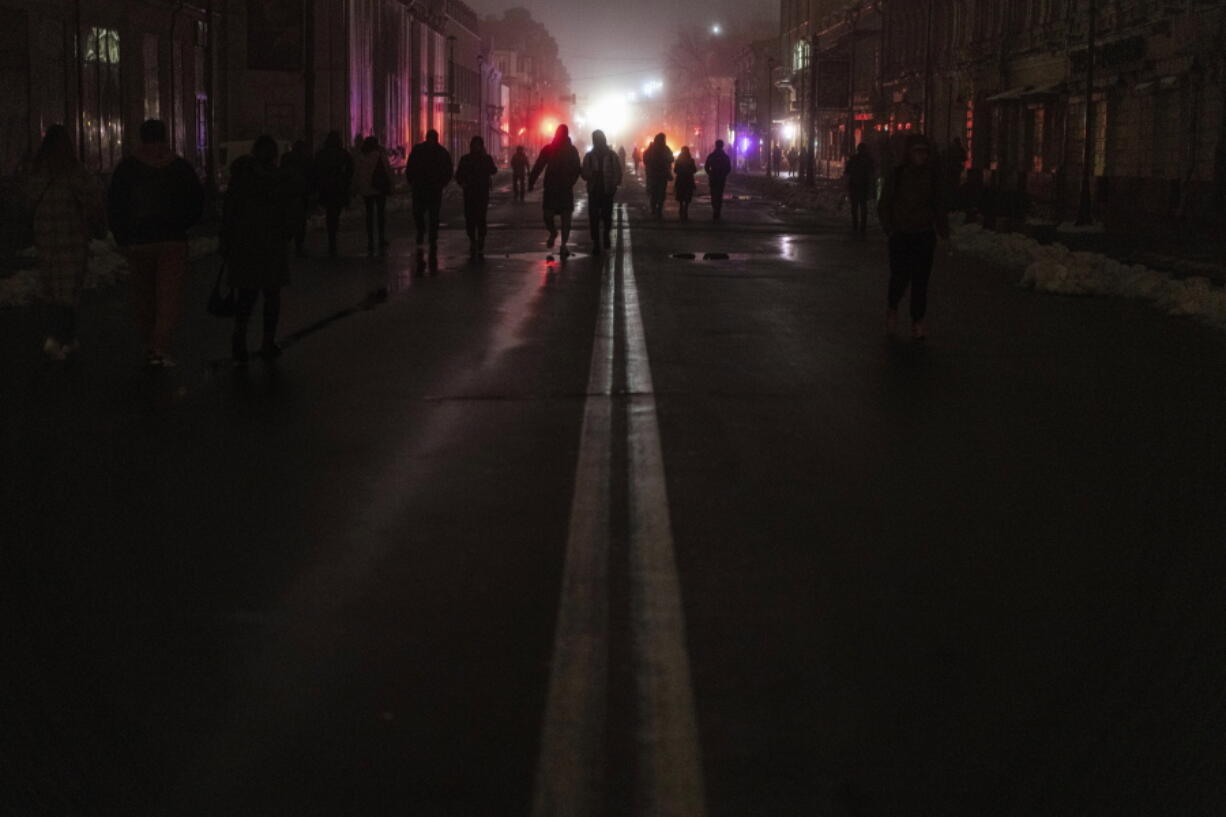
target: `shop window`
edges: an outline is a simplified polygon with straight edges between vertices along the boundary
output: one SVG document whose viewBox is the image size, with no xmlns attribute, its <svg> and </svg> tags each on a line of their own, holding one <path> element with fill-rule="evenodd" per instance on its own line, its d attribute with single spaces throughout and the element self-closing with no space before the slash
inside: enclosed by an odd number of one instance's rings
<svg viewBox="0 0 1226 817">
<path fill-rule="evenodd" d="M 103 172 L 113 169 L 121 157 L 123 140 L 120 70 L 120 37 L 117 30 L 92 26 L 84 37 L 82 83 L 83 87 L 82 110 L 86 160 L 91 168 Z"/>
</svg>

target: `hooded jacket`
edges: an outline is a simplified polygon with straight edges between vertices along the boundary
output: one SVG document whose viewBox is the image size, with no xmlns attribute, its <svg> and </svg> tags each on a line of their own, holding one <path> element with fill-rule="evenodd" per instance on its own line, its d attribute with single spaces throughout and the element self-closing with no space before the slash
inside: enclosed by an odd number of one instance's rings
<svg viewBox="0 0 1226 817">
<path fill-rule="evenodd" d="M 203 187 L 193 168 L 164 143 L 141 145 L 118 165 L 113 175 L 108 197 L 109 221 L 117 243 L 122 246 L 186 241 L 188 229 L 202 217 L 204 205 Z"/>
<path fill-rule="evenodd" d="M 624 161 L 612 150 L 606 146 L 602 148 L 595 148 L 587 153 L 583 158 L 581 172 L 590 195 L 593 191 L 595 183 L 599 177 L 603 185 L 603 192 L 607 195 L 613 195 L 622 181 Z"/>
</svg>

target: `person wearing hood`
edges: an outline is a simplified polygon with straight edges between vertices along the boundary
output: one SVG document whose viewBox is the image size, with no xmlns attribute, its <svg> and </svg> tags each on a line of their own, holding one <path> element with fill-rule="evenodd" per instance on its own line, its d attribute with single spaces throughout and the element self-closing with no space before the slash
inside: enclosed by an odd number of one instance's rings
<svg viewBox="0 0 1226 817">
<path fill-rule="evenodd" d="M 624 148 L 620 156 L 609 148 L 605 132 L 596 129 L 592 134 L 593 149 L 584 156 L 581 169 L 582 176 L 586 183 L 589 198 L 588 213 L 593 251 L 593 255 L 601 255 L 602 249 L 611 249 L 612 243 L 613 204 L 617 189 L 622 180 L 624 164 Z"/>
<path fill-rule="evenodd" d="M 386 231 L 386 200 L 393 190 L 391 171 L 386 152 L 374 135 L 365 138 L 355 166 L 355 182 L 357 194 L 361 196 L 365 205 L 365 221 L 368 241 L 367 252 L 372 256 L 377 249 L 381 252 L 387 248 Z M 376 228 L 379 241 L 376 245 Z"/>
<path fill-rule="evenodd" d="M 484 244 L 488 229 L 487 218 L 493 177 L 498 173 L 498 168 L 492 157 L 487 153 L 482 136 L 472 136 L 469 153 L 461 157 L 455 172 L 455 181 L 462 188 L 466 230 L 470 243 L 470 258 L 484 258 Z"/>
<path fill-rule="evenodd" d="M 674 190 L 679 206 L 680 221 L 688 223 L 688 211 L 693 198 L 696 187 L 697 164 L 692 155 L 688 146 L 683 146 L 674 164 L 674 170 L 676 178 Z"/>
<path fill-rule="evenodd" d="M 713 215 L 713 220 L 717 221 L 721 220 L 724 194 L 727 179 L 732 171 L 732 162 L 724 150 L 725 144 L 722 140 L 716 139 L 714 151 L 707 156 L 703 167 L 708 177 Z"/>
<path fill-rule="evenodd" d="M 147 120 L 140 128 L 140 145 L 118 165 L 113 175 L 108 197 L 110 223 L 116 241 L 129 259 L 130 285 L 138 327 L 146 348 L 148 365 L 158 367 L 176 365 L 169 353 L 173 332 L 180 317 L 188 257 L 187 230 L 203 216 L 204 202 L 203 186 L 190 164 L 170 149 L 166 124 L 160 120 Z"/>
<path fill-rule="evenodd" d="M 431 128 L 427 133 L 425 141 L 414 146 L 409 155 L 405 170 L 406 179 L 412 192 L 412 209 L 416 232 L 417 253 L 421 254 L 428 230 L 430 258 L 437 261 L 437 251 L 439 222 L 444 188 L 453 178 L 453 160 L 448 150 L 439 143 L 439 133 Z"/>
<path fill-rule="evenodd" d="M 543 214 L 548 233 L 547 247 L 553 248 L 559 234 L 554 217 L 561 216 L 561 239 L 560 254 L 563 258 L 569 255 L 568 245 L 574 206 L 573 188 L 582 174 L 580 157 L 569 136 L 568 125 L 558 125 L 553 141 L 541 150 L 529 178 L 529 191 L 534 188 L 538 178 L 544 172 Z"/>
<path fill-rule="evenodd" d="M 248 360 L 247 329 L 256 301 L 263 293 L 263 337 L 262 354 L 265 359 L 272 359 L 281 354 L 275 340 L 281 305 L 281 290 L 289 281 L 288 243 L 294 232 L 294 198 L 302 193 L 302 186 L 295 176 L 277 166 L 278 148 L 271 136 L 263 135 L 256 140 L 250 155 L 239 157 L 231 166 L 229 184 L 224 201 L 221 240 L 221 254 L 227 265 L 229 283 L 237 292 L 235 324 L 232 340 L 232 357 L 240 365 Z"/>
<path fill-rule="evenodd" d="M 658 133 L 642 157 L 649 197 L 650 209 L 653 216 L 658 219 L 663 219 L 663 211 L 668 182 L 672 180 L 672 169 L 674 162 L 674 156 L 667 144 L 665 133 Z"/>
<path fill-rule="evenodd" d="M 328 240 L 329 256 L 335 258 L 338 253 L 338 234 L 341 211 L 349 205 L 354 169 L 352 157 L 343 146 L 341 132 L 333 130 L 326 136 L 323 148 L 315 155 L 314 176 L 321 203 L 325 210 L 325 221 Z"/>
<path fill-rule="evenodd" d="M 56 124 L 48 127 L 25 184 L 25 194 L 33 220 L 33 236 L 38 255 L 38 272 L 43 295 L 51 304 L 55 314 L 50 333 L 43 344 L 44 355 L 53 360 L 66 360 L 79 349 L 76 328 L 76 312 L 87 271 L 89 240 L 105 236 L 106 216 L 102 187 L 79 161 L 68 131 L 64 126 Z"/>
<path fill-rule="evenodd" d="M 889 238 L 890 279 L 888 291 L 887 327 L 890 332 L 896 331 L 900 301 L 909 288 L 913 340 L 923 340 L 926 336 L 925 319 L 929 280 L 932 270 L 937 237 L 948 238 L 949 230 L 943 195 L 944 186 L 934 167 L 929 140 L 919 133 L 907 136 L 903 162 L 888 175 L 878 206 L 879 220 Z"/>
<path fill-rule="evenodd" d="M 518 201 L 524 201 L 526 194 L 526 180 L 530 165 L 525 149 L 521 144 L 516 150 L 511 160 L 513 187 L 513 200 Z"/>
</svg>

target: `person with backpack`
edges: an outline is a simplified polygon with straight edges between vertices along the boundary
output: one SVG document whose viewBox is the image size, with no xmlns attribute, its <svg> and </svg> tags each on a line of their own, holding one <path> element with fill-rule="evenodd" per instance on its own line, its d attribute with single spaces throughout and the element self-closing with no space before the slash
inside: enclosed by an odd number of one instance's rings
<svg viewBox="0 0 1226 817">
<path fill-rule="evenodd" d="M 32 220 L 34 243 L 38 253 L 38 272 L 43 296 L 52 306 L 54 317 L 43 347 L 44 354 L 51 360 L 67 360 L 80 348 L 76 329 L 76 312 L 87 271 L 89 239 L 104 237 L 106 230 L 106 215 L 102 187 L 79 161 L 68 132 L 64 126 L 56 124 L 48 127 L 26 180 L 25 191 Z"/>
<path fill-rule="evenodd" d="M 888 289 L 887 329 L 892 333 L 897 329 L 899 303 L 909 288 L 913 339 L 919 341 L 927 338 L 925 320 L 929 282 L 938 237 L 948 239 L 949 229 L 943 194 L 943 182 L 935 168 L 928 139 L 920 134 L 910 134 L 906 140 L 903 162 L 888 175 L 878 206 L 879 220 L 889 238 L 890 279 Z"/>
<path fill-rule="evenodd" d="M 553 141 L 542 149 L 529 177 L 529 190 L 533 189 L 538 178 L 544 172 L 543 211 L 544 221 L 548 231 L 547 247 L 552 248 L 558 236 L 558 230 L 554 220 L 556 216 L 561 218 L 561 241 L 559 254 L 563 259 L 570 255 L 568 245 L 574 207 L 573 187 L 581 176 L 582 172 L 580 157 L 569 136 L 568 125 L 562 124 L 557 127 Z"/>
<path fill-rule="evenodd" d="M 188 259 L 187 230 L 202 217 L 204 208 L 204 189 L 192 166 L 169 147 L 167 125 L 162 120 L 147 120 L 140 128 L 140 142 L 133 154 L 122 160 L 114 172 L 108 196 L 109 216 L 114 237 L 127 256 L 130 269 L 130 285 L 138 328 L 146 349 L 146 364 L 152 367 L 171 367 L 177 364 L 169 354 L 173 333 L 180 316 Z"/>
<path fill-rule="evenodd" d="M 314 167 L 319 199 L 325 210 L 325 221 L 328 240 L 328 255 L 334 259 L 338 253 L 338 237 L 340 214 L 349 205 L 354 168 L 351 154 L 343 147 L 341 132 L 333 130 L 327 135 L 323 146 L 315 157 Z"/>
<path fill-rule="evenodd" d="M 524 147 L 518 146 L 512 158 L 511 163 L 513 186 L 513 200 L 524 202 L 526 195 L 526 181 L 530 163 Z"/>
<path fill-rule="evenodd" d="M 470 152 L 461 158 L 455 172 L 455 181 L 462 188 L 466 230 L 470 244 L 470 257 L 478 259 L 484 258 L 484 247 L 487 230 L 487 216 L 493 177 L 498 173 L 498 168 L 492 157 L 486 152 L 483 137 L 473 136 L 470 142 Z"/>
<path fill-rule="evenodd" d="M 606 135 L 601 129 L 592 132 L 593 148 L 583 158 L 581 170 L 582 177 L 586 182 L 589 199 L 588 214 L 593 251 L 594 255 L 602 255 L 602 235 L 604 249 L 612 249 L 613 204 L 617 189 L 621 183 L 624 171 L 624 149 L 621 157 L 609 148 Z"/>
<path fill-rule="evenodd" d="M 439 143 L 439 133 L 431 128 L 426 135 L 426 139 L 412 148 L 406 164 L 405 174 L 412 193 L 413 218 L 415 223 L 417 252 L 420 257 L 428 231 L 430 260 L 437 263 L 438 234 L 443 192 L 453 176 L 453 162 L 450 152 Z"/>
<path fill-rule="evenodd" d="M 722 140 L 716 139 L 714 151 L 707 156 L 704 165 L 704 169 L 708 177 L 714 221 L 721 221 L 723 200 L 727 179 L 732 171 L 732 162 L 724 150 L 725 144 Z"/>
<path fill-rule="evenodd" d="M 237 158 L 230 169 L 230 182 L 224 202 L 221 241 L 221 254 L 226 263 L 229 283 L 237 292 L 234 332 L 232 338 L 232 358 L 240 366 L 248 361 L 247 330 L 256 300 L 263 294 L 263 340 L 261 354 L 267 361 L 279 356 L 281 351 L 275 342 L 281 307 L 281 290 L 289 281 L 288 247 L 295 230 L 294 199 L 302 195 L 303 184 L 295 174 L 277 166 L 278 148 L 272 136 L 262 135 L 255 141 L 251 154 Z"/>
<path fill-rule="evenodd" d="M 356 192 L 362 197 L 365 205 L 366 229 L 368 241 L 367 253 L 373 255 L 376 251 L 375 235 L 377 226 L 378 242 L 377 247 L 380 252 L 384 251 L 388 245 L 385 234 L 385 224 L 386 200 L 393 190 L 391 169 L 387 159 L 386 152 L 379 143 L 376 137 L 372 135 L 365 139 L 355 167 Z"/>
</svg>

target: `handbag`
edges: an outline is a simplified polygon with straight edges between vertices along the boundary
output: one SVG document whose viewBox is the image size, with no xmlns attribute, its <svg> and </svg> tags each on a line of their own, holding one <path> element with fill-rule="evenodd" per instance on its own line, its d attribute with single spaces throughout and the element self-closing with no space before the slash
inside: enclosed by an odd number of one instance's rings
<svg viewBox="0 0 1226 817">
<path fill-rule="evenodd" d="M 233 317 L 236 312 L 236 292 L 232 286 L 226 287 L 226 293 L 222 293 L 222 285 L 226 270 L 226 265 L 222 264 L 219 270 L 211 293 L 209 298 L 207 308 L 210 315 L 223 318 Z"/>
</svg>

